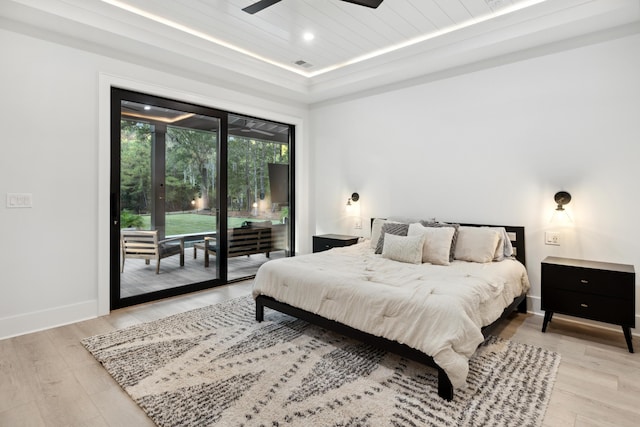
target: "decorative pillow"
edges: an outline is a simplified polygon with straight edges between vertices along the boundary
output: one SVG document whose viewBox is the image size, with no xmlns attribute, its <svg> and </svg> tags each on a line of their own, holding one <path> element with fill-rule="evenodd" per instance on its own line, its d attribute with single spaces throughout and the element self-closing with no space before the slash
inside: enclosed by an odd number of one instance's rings
<svg viewBox="0 0 640 427">
<path fill-rule="evenodd" d="M 493 261 L 501 261 L 512 256 L 513 254 L 513 247 L 509 235 L 504 227 L 489 227 L 496 231 L 500 234 L 499 242 L 498 242 L 494 256 Z"/>
<path fill-rule="evenodd" d="M 440 265 L 449 265 L 450 261 L 451 244 L 455 229 L 454 227 L 426 227 L 419 223 L 409 224 L 407 236 L 424 235 L 425 239 L 422 252 L 422 262 Z"/>
<path fill-rule="evenodd" d="M 438 222 L 434 216 L 433 218 L 417 221 L 420 222 L 422 225 L 427 226 L 427 224 L 437 224 Z"/>
<path fill-rule="evenodd" d="M 387 233 L 384 238 L 384 245 L 382 255 L 385 258 L 401 262 L 419 264 L 422 262 L 422 255 L 425 235 L 411 236 L 401 236 Z"/>
<path fill-rule="evenodd" d="M 381 218 L 374 218 L 372 225 L 371 231 L 371 235 L 370 246 L 372 249 L 376 249 L 381 235 L 381 230 L 383 225 L 389 221 L 385 219 Z"/>
<path fill-rule="evenodd" d="M 420 219 L 415 219 L 411 217 L 403 216 L 390 216 L 386 218 L 389 222 L 393 222 L 409 224 L 412 223 L 420 221 L 418 220 Z"/>
<path fill-rule="evenodd" d="M 494 257 L 493 257 L 492 261 L 500 261 L 504 260 L 504 236 L 500 229 L 495 228 L 493 229 L 499 233 L 499 239 L 495 249 Z"/>
<path fill-rule="evenodd" d="M 454 232 L 451 244 L 449 261 L 454 261 L 454 253 L 457 240 L 459 224 L 451 223 L 424 221 L 424 220 L 419 222 L 426 227 L 450 227 L 454 228 Z"/>
<path fill-rule="evenodd" d="M 375 254 L 381 254 L 383 250 L 384 244 L 385 234 L 389 234 L 401 236 L 406 236 L 408 229 L 408 224 L 399 223 L 391 222 L 386 222 L 382 227 L 380 237 L 377 244 Z"/>
<path fill-rule="evenodd" d="M 467 227 L 461 226 L 458 230 L 458 235 L 455 250 L 455 259 L 474 262 L 484 263 L 492 261 L 495 255 L 497 246 L 500 239 L 500 233 L 494 229 L 486 227 Z"/>
<path fill-rule="evenodd" d="M 512 242 L 508 232 L 505 229 L 504 234 L 505 234 L 504 251 L 504 256 L 506 257 L 510 257 L 514 256 L 515 251 L 514 250 Z"/>
</svg>

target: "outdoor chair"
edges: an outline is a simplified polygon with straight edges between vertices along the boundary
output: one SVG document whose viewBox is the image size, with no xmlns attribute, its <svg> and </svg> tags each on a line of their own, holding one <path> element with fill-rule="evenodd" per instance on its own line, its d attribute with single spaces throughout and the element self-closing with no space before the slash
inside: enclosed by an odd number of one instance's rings
<svg viewBox="0 0 640 427">
<path fill-rule="evenodd" d="M 151 259 L 156 259 L 156 274 L 159 274 L 160 264 L 161 259 L 174 255 L 180 255 L 180 266 L 184 266 L 184 237 L 178 237 L 158 240 L 158 230 L 149 231 L 121 230 L 121 272 L 124 272 L 124 263 L 127 258 L 131 258 L 144 259 L 146 264 L 150 264 Z"/>
<path fill-rule="evenodd" d="M 271 221 L 265 221 L 263 222 L 250 222 L 243 226 L 228 230 L 228 249 L 227 254 L 228 258 L 264 253 L 267 258 L 273 250 Z M 209 268 L 209 254 L 216 255 L 218 249 L 216 237 L 205 237 L 203 242 L 194 244 L 194 259 L 197 259 L 197 249 L 204 250 L 204 266 Z"/>
</svg>

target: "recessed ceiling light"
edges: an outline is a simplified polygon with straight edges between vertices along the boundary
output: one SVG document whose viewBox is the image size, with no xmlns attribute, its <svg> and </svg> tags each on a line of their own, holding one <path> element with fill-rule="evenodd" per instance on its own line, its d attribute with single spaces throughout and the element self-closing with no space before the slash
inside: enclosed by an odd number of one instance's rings
<svg viewBox="0 0 640 427">
<path fill-rule="evenodd" d="M 151 107 L 149 105 L 145 105 L 144 108 L 144 110 L 149 111 L 147 110 L 151 110 Z"/>
<path fill-rule="evenodd" d="M 309 32 L 305 32 L 303 35 L 303 39 L 306 41 L 312 41 L 315 37 L 315 35 L 313 33 Z"/>
</svg>

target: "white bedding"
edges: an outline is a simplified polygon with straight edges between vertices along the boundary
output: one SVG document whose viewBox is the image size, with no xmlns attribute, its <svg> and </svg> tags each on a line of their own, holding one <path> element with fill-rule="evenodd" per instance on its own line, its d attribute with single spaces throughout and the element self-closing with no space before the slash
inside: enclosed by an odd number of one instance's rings
<svg viewBox="0 0 640 427">
<path fill-rule="evenodd" d="M 433 357 L 436 363 L 445 370 L 454 387 L 465 387 L 468 370 L 468 360 L 483 340 L 481 328 L 495 321 L 514 298 L 530 289 L 525 267 L 514 259 L 482 264 L 455 260 L 448 266 L 399 263 L 374 254 L 368 242 L 313 254 L 273 260 L 261 266 L 254 281 L 253 296 L 264 295 L 374 335 L 397 341 L 419 350 Z"/>
</svg>

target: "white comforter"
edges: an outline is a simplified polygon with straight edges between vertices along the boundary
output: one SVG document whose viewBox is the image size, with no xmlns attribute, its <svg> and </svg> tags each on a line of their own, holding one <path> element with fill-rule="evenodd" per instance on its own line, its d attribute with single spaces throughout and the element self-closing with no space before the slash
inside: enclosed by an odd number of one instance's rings
<svg viewBox="0 0 640 427">
<path fill-rule="evenodd" d="M 367 242 L 344 248 L 337 248 L 324 252 L 270 261 L 261 266 L 256 275 L 253 290 L 253 296 L 266 295 L 280 301 L 377 336 L 381 336 L 405 344 L 433 357 L 436 363 L 445 370 L 454 387 L 465 387 L 468 370 L 468 360 L 483 340 L 481 329 L 498 318 L 506 306 L 516 297 L 529 289 L 529 282 L 524 265 L 513 260 L 483 264 L 459 261 L 454 261 L 448 266 L 425 264 L 416 265 L 397 262 L 375 255 Z"/>
</svg>

